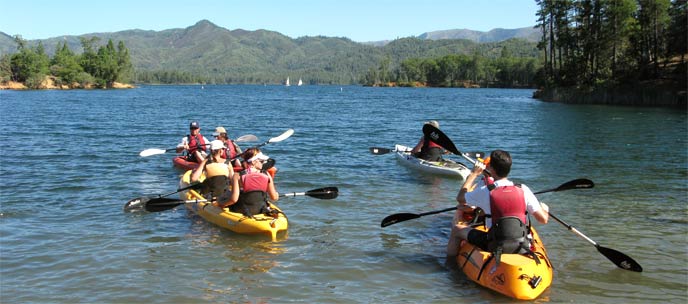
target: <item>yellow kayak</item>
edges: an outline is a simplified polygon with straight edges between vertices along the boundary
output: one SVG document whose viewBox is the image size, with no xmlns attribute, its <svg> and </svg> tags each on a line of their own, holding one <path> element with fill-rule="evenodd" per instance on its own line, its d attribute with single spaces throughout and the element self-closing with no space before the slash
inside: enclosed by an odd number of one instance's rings
<svg viewBox="0 0 688 304">
<path fill-rule="evenodd" d="M 480 285 L 516 299 L 531 300 L 536 298 L 551 285 L 553 277 L 553 269 L 546 252 L 544 245 L 534 227 L 531 228 L 533 238 L 531 249 L 537 257 L 538 261 L 531 256 L 520 254 L 502 254 L 500 263 L 496 267 L 496 261 L 491 252 L 487 252 L 465 241 L 462 240 L 457 258 L 457 264 L 468 278 Z M 485 225 L 474 228 L 486 231 Z"/>
<path fill-rule="evenodd" d="M 261 234 L 271 236 L 272 240 L 276 241 L 278 233 L 287 230 L 288 226 L 288 222 L 287 218 L 277 206 L 271 203 L 269 205 L 271 209 L 277 211 L 274 216 L 261 214 L 250 216 L 246 216 L 241 213 L 232 212 L 227 208 L 221 208 L 214 206 L 210 202 L 206 202 L 204 197 L 196 191 L 192 189 L 182 194 L 182 199 L 186 200 L 185 205 L 187 209 L 203 218 L 207 221 L 221 227 L 240 234 Z M 181 177 L 180 186 L 184 187 L 189 185 L 191 173 L 193 171 L 189 170 Z M 201 182 L 204 178 L 205 177 L 201 177 Z"/>
</svg>

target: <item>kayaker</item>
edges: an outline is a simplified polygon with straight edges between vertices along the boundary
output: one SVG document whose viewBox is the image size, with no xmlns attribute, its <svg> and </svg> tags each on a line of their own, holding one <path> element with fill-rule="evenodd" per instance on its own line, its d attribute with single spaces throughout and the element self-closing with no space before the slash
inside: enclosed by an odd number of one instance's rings
<svg viewBox="0 0 688 304">
<path fill-rule="evenodd" d="M 205 178 L 200 193 L 208 199 L 215 200 L 219 199 L 226 200 L 229 196 L 229 182 L 234 174 L 232 167 L 226 163 L 226 159 L 223 157 L 223 153 L 226 148 L 221 140 L 213 140 L 210 144 L 210 148 L 211 152 L 210 156 L 203 159 L 198 167 L 193 172 L 190 179 L 192 183 L 196 182 L 199 180 L 203 173 L 205 173 Z"/>
<path fill-rule="evenodd" d="M 511 156 L 507 151 L 495 150 L 490 154 L 489 161 L 487 165 L 477 160 L 472 171 L 465 180 L 456 198 L 459 204 L 453 220 L 452 228 L 447 248 L 447 255 L 456 256 L 461 241 L 466 240 L 486 251 L 509 253 L 515 253 L 529 250 L 522 247 L 529 247 L 529 223 L 527 223 L 527 214 L 532 215 L 539 223 L 546 224 L 549 217 L 548 206 L 540 202 L 526 185 L 518 185 L 507 179 L 512 163 Z M 480 231 L 460 222 L 464 212 L 475 208 L 481 208 L 486 215 L 485 222 L 488 232 Z M 485 170 L 492 178 L 486 178 L 484 183 L 471 192 L 467 191 Z"/>
<path fill-rule="evenodd" d="M 442 161 L 442 156 L 445 152 L 441 146 L 429 139 L 426 139 L 425 136 L 422 136 L 416 146 L 410 151 L 415 157 L 423 159 L 429 161 Z M 428 124 L 433 126 L 439 129 L 439 124 L 436 120 L 432 120 L 424 123 L 424 125 Z"/>
<path fill-rule="evenodd" d="M 189 134 L 183 138 L 176 148 L 176 153 L 181 153 L 186 151 L 186 160 L 188 161 L 200 163 L 207 155 L 206 151 L 208 146 L 209 142 L 204 136 L 200 134 L 200 124 L 196 121 L 192 121 L 190 124 L 190 134 Z"/>
<path fill-rule="evenodd" d="M 245 169 L 239 174 L 235 174 L 232 179 L 231 188 L 232 188 L 231 197 L 225 201 L 218 201 L 216 206 L 225 207 L 229 207 L 231 211 L 242 213 L 247 216 L 271 212 L 267 204 L 268 200 L 274 202 L 279 199 L 279 195 L 275 187 L 272 177 L 268 174 L 262 172 L 263 164 L 270 158 L 257 148 L 249 148 L 241 155 L 245 160 Z"/>
<path fill-rule="evenodd" d="M 223 158 L 229 160 L 236 158 L 232 164 L 235 167 L 241 167 L 241 161 L 236 157 L 242 153 L 241 148 L 232 140 L 229 137 L 227 132 L 225 128 L 221 126 L 218 127 L 217 126 L 213 135 L 216 139 L 220 140 L 224 143 L 225 147 L 223 154 Z"/>
</svg>

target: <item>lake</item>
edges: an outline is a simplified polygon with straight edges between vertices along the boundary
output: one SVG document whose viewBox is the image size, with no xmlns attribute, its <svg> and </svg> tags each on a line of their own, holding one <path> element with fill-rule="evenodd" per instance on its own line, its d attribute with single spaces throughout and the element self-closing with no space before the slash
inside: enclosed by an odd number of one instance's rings
<svg viewBox="0 0 688 304">
<path fill-rule="evenodd" d="M 0 210 L 0 301 L 6 303 L 97 303 L 128 302 L 167 303 L 289 302 L 324 303 L 516 303 L 471 282 L 460 271 L 446 264 L 444 253 L 452 213 L 428 216 L 382 228 L 379 222 L 388 215 L 401 212 L 419 213 L 453 207 L 461 181 L 420 174 L 398 164 L 393 154 L 373 155 L 367 149 L 372 146 L 393 148 L 394 144 L 414 145 L 422 134 L 422 122 L 434 119 L 461 151 L 490 151 L 497 148 L 511 151 L 514 161 L 510 177 L 536 191 L 553 188 L 575 178 L 590 178 L 596 188 L 543 194 L 539 196 L 557 216 L 603 246 L 624 252 L 644 267 L 642 274 L 619 269 L 587 242 L 552 219 L 548 225 L 536 225 L 555 267 L 553 284 L 536 302 L 619 303 L 685 303 L 688 296 L 688 123 L 686 111 L 672 109 L 558 104 L 532 100 L 532 90 L 486 89 L 378 88 L 351 86 L 144 86 L 133 90 L 0 91 L 0 106 L 5 130 L 0 136 L 7 162 L 2 168 L 3 183 Z M 266 141 L 293 127 L 295 134 L 287 140 L 262 147 L 277 163 L 276 187 L 281 194 L 337 185 L 341 194 L 335 200 L 321 200 L 304 196 L 279 199 L 278 204 L 289 217 L 289 232 L 274 243 L 267 237 L 237 235 L 207 223 L 180 207 L 158 213 L 126 213 L 121 209 L 128 200 L 145 195 L 175 192 L 181 172 L 172 167 L 172 153 L 141 158 L 138 153 L 149 148 L 174 148 L 187 132 L 190 120 L 199 120 L 203 134 L 209 137 L 216 126 L 223 125 L 233 138 L 248 134 L 259 136 L 259 143 L 240 143 L 243 148 Z"/>
</svg>

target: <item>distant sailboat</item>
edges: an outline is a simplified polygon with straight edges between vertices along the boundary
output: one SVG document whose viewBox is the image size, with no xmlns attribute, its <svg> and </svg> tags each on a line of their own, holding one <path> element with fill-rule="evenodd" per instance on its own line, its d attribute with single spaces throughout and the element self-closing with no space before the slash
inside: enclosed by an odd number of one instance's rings
<svg viewBox="0 0 688 304">
<path fill-rule="evenodd" d="M 298 86 L 302 86 L 303 82 L 302 83 L 301 77 L 298 82 Z"/>
<path fill-rule="evenodd" d="M 289 77 L 287 77 L 285 84 L 285 86 L 290 86 L 290 84 Z"/>
</svg>

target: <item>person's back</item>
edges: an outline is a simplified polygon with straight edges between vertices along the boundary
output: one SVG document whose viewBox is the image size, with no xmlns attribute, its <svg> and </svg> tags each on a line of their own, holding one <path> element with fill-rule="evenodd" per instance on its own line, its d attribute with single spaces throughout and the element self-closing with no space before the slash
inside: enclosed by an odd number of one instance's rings
<svg viewBox="0 0 688 304">
<path fill-rule="evenodd" d="M 527 212 L 535 217 L 539 222 L 546 224 L 548 219 L 547 208 L 546 204 L 541 204 L 526 185 L 517 185 L 507 179 L 511 166 L 511 157 L 508 152 L 501 150 L 496 150 L 491 153 L 488 163 L 476 162 L 475 167 L 466 179 L 457 196 L 457 200 L 460 205 L 457 209 L 447 250 L 449 255 L 455 255 L 458 249 L 457 239 L 465 240 L 487 251 L 492 251 L 500 247 L 499 252 L 518 252 L 528 245 L 526 238 L 529 231 L 527 225 Z M 469 204 L 486 212 L 486 226 L 489 230 L 485 232 L 474 229 L 468 225 L 458 222 L 463 216 L 463 210 Z M 490 182 L 474 191 L 468 192 L 468 188 L 472 185 L 478 176 L 483 173 L 483 169 L 494 178 L 494 182 Z"/>
</svg>

